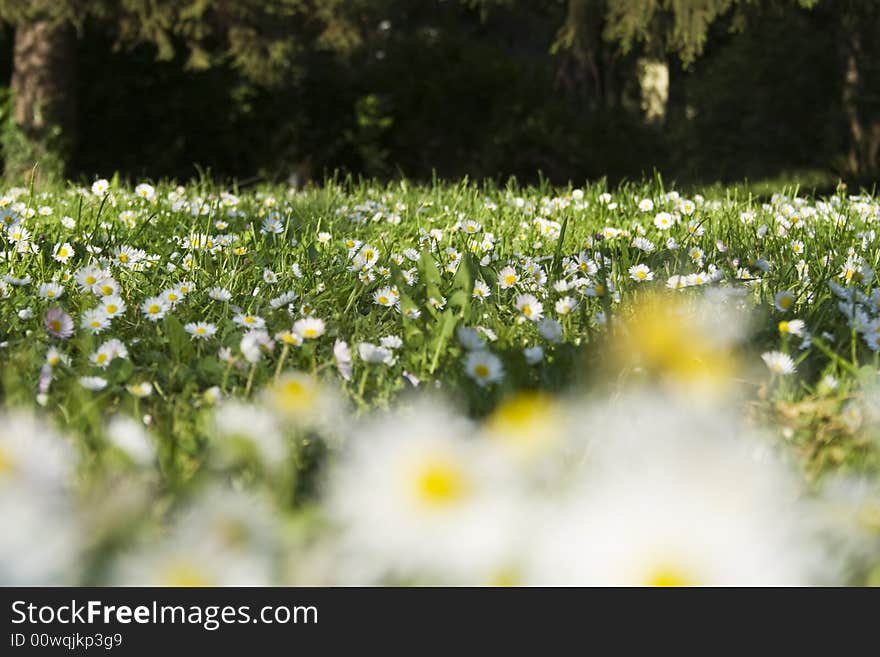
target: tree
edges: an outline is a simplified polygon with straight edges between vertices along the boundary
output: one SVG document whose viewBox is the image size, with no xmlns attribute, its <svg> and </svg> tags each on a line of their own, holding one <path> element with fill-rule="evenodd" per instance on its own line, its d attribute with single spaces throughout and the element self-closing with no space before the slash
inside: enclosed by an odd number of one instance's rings
<svg viewBox="0 0 880 657">
<path fill-rule="evenodd" d="M 71 146 L 72 127 L 75 121 L 73 97 L 74 72 L 73 61 L 74 36 L 70 25 L 61 19 L 57 4 L 49 0 L 36 0 L 32 3 L 0 2 L 0 17 L 13 21 L 16 27 L 13 50 L 12 94 L 4 134 L 3 147 L 7 171 L 19 176 L 40 161 L 49 176 L 55 177 L 60 173 Z"/>
<path fill-rule="evenodd" d="M 866 179 L 880 170 L 880 99 L 876 91 L 880 86 L 880 47 L 877 37 L 880 32 L 880 3 L 857 0 L 569 0 L 568 17 L 559 34 L 556 47 L 575 53 L 578 59 L 595 71 L 600 32 L 602 41 L 618 45 L 624 54 L 638 48 L 652 56 L 663 54 L 673 55 L 684 67 L 693 63 L 704 53 L 712 26 L 725 16 L 733 30 L 747 29 L 749 8 L 757 6 L 796 7 L 823 12 L 828 18 L 829 26 L 838 36 L 841 77 L 841 103 L 848 131 L 849 148 L 845 158 L 846 173 L 859 179 Z"/>
<path fill-rule="evenodd" d="M 233 67 L 245 78 L 259 85 L 279 85 L 297 70 L 297 56 L 307 44 L 310 48 L 347 49 L 358 43 L 359 35 L 354 23 L 347 19 L 348 11 L 356 9 L 361 2 L 345 3 L 341 0 L 29 0 L 0 0 L 0 20 L 13 25 L 15 34 L 11 109 L 3 140 L 6 178 L 19 179 L 36 165 L 48 179 L 61 177 L 74 140 L 75 110 L 74 85 L 76 36 L 87 21 L 94 21 L 114 37 L 117 48 L 124 48 L 146 43 L 155 47 L 157 59 L 166 60 L 184 56 L 188 68 L 201 69 L 222 65 Z"/>
</svg>

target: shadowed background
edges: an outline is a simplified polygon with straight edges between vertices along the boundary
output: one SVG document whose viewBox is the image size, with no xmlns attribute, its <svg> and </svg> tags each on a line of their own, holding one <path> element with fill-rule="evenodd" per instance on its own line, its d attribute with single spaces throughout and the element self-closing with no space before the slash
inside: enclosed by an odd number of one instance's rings
<svg viewBox="0 0 880 657">
<path fill-rule="evenodd" d="M 36 162 L 41 179 L 85 178 L 117 172 L 128 178 L 192 177 L 204 171 L 223 179 L 304 183 L 336 172 L 382 178 L 483 177 L 531 182 L 541 177 L 556 183 L 606 176 L 613 182 L 657 170 L 685 185 L 760 179 L 796 181 L 822 190 L 841 180 L 872 187 L 880 164 L 880 3 L 857 0 L 545 0 L 353 0 L 117 0 L 0 0 L 0 87 L 3 91 L 2 159 L 7 183 L 26 181 Z"/>
</svg>

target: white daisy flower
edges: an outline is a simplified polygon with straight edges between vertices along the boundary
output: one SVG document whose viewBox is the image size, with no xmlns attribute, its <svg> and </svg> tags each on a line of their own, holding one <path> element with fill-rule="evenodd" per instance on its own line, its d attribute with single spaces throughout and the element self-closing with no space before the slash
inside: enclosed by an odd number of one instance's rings
<svg viewBox="0 0 880 657">
<path fill-rule="evenodd" d="M 474 350 L 469 352 L 465 358 L 464 366 L 466 374 L 482 387 L 501 381 L 504 377 L 504 369 L 501 361 L 497 356 L 486 350 Z"/>
<path fill-rule="evenodd" d="M 215 335 L 217 331 L 217 327 L 213 324 L 205 322 L 191 322 L 184 325 L 184 329 L 192 336 L 196 339 L 206 340 Z"/>
<path fill-rule="evenodd" d="M 536 322 L 542 318 L 543 310 L 543 304 L 537 300 L 536 296 L 529 294 L 523 294 L 516 298 L 515 306 L 522 316 L 529 320 Z"/>
<path fill-rule="evenodd" d="M 653 273 L 647 265 L 643 264 L 631 266 L 628 270 L 629 276 L 634 282 L 640 283 L 653 280 Z"/>
<path fill-rule="evenodd" d="M 320 319 L 311 317 L 307 317 L 296 321 L 293 326 L 292 331 L 304 339 L 315 339 L 320 337 L 324 334 L 326 329 L 324 321 Z"/>
<path fill-rule="evenodd" d="M 771 372 L 776 375 L 784 376 L 792 374 L 796 372 L 796 367 L 792 358 L 786 354 L 778 351 L 764 352 L 761 357 Z"/>
</svg>

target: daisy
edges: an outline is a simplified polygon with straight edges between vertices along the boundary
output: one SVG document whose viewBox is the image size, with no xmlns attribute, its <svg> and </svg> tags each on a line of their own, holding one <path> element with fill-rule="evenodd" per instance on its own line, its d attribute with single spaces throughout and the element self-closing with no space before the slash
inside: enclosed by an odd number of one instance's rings
<svg viewBox="0 0 880 657">
<path fill-rule="evenodd" d="M 481 280 L 477 280 L 474 284 L 472 295 L 474 299 L 483 302 L 491 296 L 491 291 L 489 287 L 485 282 Z"/>
<path fill-rule="evenodd" d="M 139 262 L 145 254 L 139 251 L 139 250 L 127 245 L 122 245 L 114 250 L 114 252 L 112 260 L 114 264 L 127 268 L 131 268 Z"/>
<path fill-rule="evenodd" d="M 567 296 L 558 300 L 555 305 L 556 313 L 562 316 L 570 314 L 577 306 L 577 302 L 569 296 Z"/>
<path fill-rule="evenodd" d="M 456 335 L 460 344 L 468 351 L 475 350 L 482 350 L 485 346 L 485 342 L 478 331 L 469 327 L 459 326 L 456 330 Z"/>
<path fill-rule="evenodd" d="M 64 288 L 57 283 L 50 282 L 40 284 L 38 293 L 41 298 L 48 299 L 57 299 L 63 296 L 64 292 Z"/>
<path fill-rule="evenodd" d="M 791 291 L 786 290 L 776 293 L 774 300 L 774 305 L 776 309 L 782 312 L 787 312 L 793 308 L 795 301 L 795 294 Z"/>
<path fill-rule="evenodd" d="M 265 327 L 265 321 L 262 317 L 244 313 L 238 313 L 233 318 L 234 323 L 242 327 L 250 329 L 261 329 Z"/>
<path fill-rule="evenodd" d="M 221 302 L 227 302 L 233 297 L 230 291 L 222 287 L 213 287 L 208 290 L 208 296 L 213 300 Z"/>
<path fill-rule="evenodd" d="M 103 389 L 107 386 L 108 382 L 106 379 L 98 376 L 83 376 L 85 377 L 80 377 L 79 382 L 84 388 L 94 391 L 98 391 Z"/>
<path fill-rule="evenodd" d="M 325 331 L 325 324 L 323 320 L 316 318 L 308 317 L 295 321 L 292 331 L 304 339 L 314 339 L 323 335 Z"/>
<path fill-rule="evenodd" d="M 643 212 L 651 212 L 654 208 L 654 202 L 650 199 L 642 199 L 638 205 L 639 210 Z"/>
<path fill-rule="evenodd" d="M 157 321 L 163 318 L 170 309 L 170 306 L 166 300 L 161 297 L 151 297 L 144 301 L 140 308 L 142 313 L 149 321 Z"/>
<path fill-rule="evenodd" d="M 214 336 L 218 328 L 213 324 L 202 322 L 193 322 L 185 324 L 184 329 L 196 339 L 200 339 L 204 340 Z"/>
<path fill-rule="evenodd" d="M 110 319 L 102 308 L 94 308 L 84 312 L 82 316 L 80 326 L 94 334 L 98 334 L 107 329 L 110 325 Z"/>
<path fill-rule="evenodd" d="M 544 349 L 538 345 L 523 349 L 523 354 L 526 360 L 529 365 L 537 365 L 544 359 Z"/>
<path fill-rule="evenodd" d="M 391 349 L 384 346 L 380 346 L 370 343 L 363 342 L 358 345 L 358 353 L 360 357 L 364 362 L 372 364 L 384 364 L 388 366 L 394 365 L 396 361 L 396 357 Z"/>
<path fill-rule="evenodd" d="M 68 242 L 56 244 L 53 249 L 53 259 L 65 265 L 73 255 L 74 251 L 72 247 L 69 243 Z"/>
<path fill-rule="evenodd" d="M 384 287 L 375 291 L 373 295 L 373 300 L 375 304 L 386 307 L 392 307 L 399 303 L 399 299 L 394 295 L 393 290 L 389 287 Z"/>
<path fill-rule="evenodd" d="M 656 247 L 653 242 L 643 237 L 639 236 L 634 238 L 632 242 L 632 246 L 646 253 L 650 253 L 654 251 Z"/>
<path fill-rule="evenodd" d="M 257 363 L 260 359 L 263 353 L 271 353 L 274 347 L 274 343 L 266 331 L 260 330 L 249 330 L 242 338 L 240 344 L 240 349 L 246 360 L 253 364 Z"/>
<path fill-rule="evenodd" d="M 104 196 L 108 192 L 109 188 L 109 181 L 105 179 L 98 179 L 92 184 L 91 189 L 92 194 L 96 196 Z"/>
<path fill-rule="evenodd" d="M 504 369 L 501 361 L 497 356 L 486 350 L 473 350 L 466 355 L 464 365 L 466 374 L 482 387 L 501 381 L 504 377 Z"/>
<path fill-rule="evenodd" d="M 81 292 L 95 291 L 93 289 L 100 279 L 105 278 L 109 276 L 109 272 L 93 265 L 87 265 L 79 269 L 75 272 L 74 277 Z"/>
<path fill-rule="evenodd" d="M 135 195 L 148 201 L 152 201 L 155 200 L 156 196 L 155 188 L 151 185 L 146 183 L 141 183 L 135 187 Z"/>
<path fill-rule="evenodd" d="M 461 223 L 461 230 L 466 233 L 471 234 L 476 234 L 480 232 L 482 228 L 481 224 L 475 221 L 471 220 L 467 220 Z"/>
<path fill-rule="evenodd" d="M 519 277 L 514 268 L 510 266 L 506 266 L 498 273 L 498 282 L 501 289 L 507 289 L 516 285 L 519 281 Z"/>
<path fill-rule="evenodd" d="M 284 306 L 289 305 L 295 301 L 298 295 L 293 291 L 289 291 L 270 300 L 270 307 L 276 310 Z"/>
<path fill-rule="evenodd" d="M 117 295 L 113 295 L 103 298 L 101 308 L 108 317 L 112 319 L 125 313 L 127 307 L 122 298 Z"/>
<path fill-rule="evenodd" d="M 127 391 L 134 396 L 140 398 L 144 398 L 148 396 L 152 393 L 153 387 L 150 382 L 139 382 L 141 383 L 130 384 L 126 386 Z"/>
<path fill-rule="evenodd" d="M 764 352 L 761 357 L 771 372 L 775 375 L 783 376 L 792 374 L 796 372 L 796 367 L 792 358 L 786 354 L 778 351 Z"/>
<path fill-rule="evenodd" d="M 30 239 L 30 232 L 23 226 L 17 224 L 9 227 L 7 230 L 7 237 L 9 241 L 20 245 L 27 245 Z"/>
<path fill-rule="evenodd" d="M 392 335 L 380 338 L 380 344 L 384 347 L 395 350 L 402 348 L 403 344 L 403 340 L 398 336 Z"/>
<path fill-rule="evenodd" d="M 181 301 L 186 295 L 177 288 L 171 288 L 164 290 L 161 294 L 162 298 L 167 302 L 169 306 L 173 309 L 175 305 Z"/>
<path fill-rule="evenodd" d="M 119 339 L 110 339 L 101 345 L 90 357 L 90 362 L 94 365 L 103 369 L 106 369 L 114 359 L 119 358 L 124 359 L 128 357 L 128 352 L 126 346 Z"/>
<path fill-rule="evenodd" d="M 557 343 L 561 341 L 563 334 L 562 326 L 558 321 L 548 318 L 546 318 L 537 323 L 538 333 L 547 341 L 553 343 Z"/>
<path fill-rule="evenodd" d="M 653 280 L 653 273 L 647 265 L 639 264 L 630 267 L 628 270 L 630 277 L 633 281 L 640 283 Z"/>
<path fill-rule="evenodd" d="M 515 304 L 516 308 L 525 318 L 536 322 L 541 319 L 543 311 L 543 304 L 539 302 L 535 296 L 530 294 L 524 294 L 517 296 Z"/>
<path fill-rule="evenodd" d="M 54 337 L 62 339 L 68 339 L 73 333 L 73 322 L 71 316 L 59 308 L 51 308 L 47 311 L 45 325 L 47 332 Z"/>
<path fill-rule="evenodd" d="M 805 329 L 805 321 L 798 319 L 794 319 L 786 321 L 779 321 L 778 328 L 780 334 L 791 334 L 799 337 L 804 335 Z"/>
<path fill-rule="evenodd" d="M 331 234 L 327 232 L 319 232 L 317 236 L 317 242 L 322 245 L 329 244 L 332 238 Z"/>
<path fill-rule="evenodd" d="M 263 220 L 261 230 L 260 232 L 264 234 L 281 234 L 284 230 L 284 225 L 277 216 L 273 214 L 267 217 Z"/>
<path fill-rule="evenodd" d="M 701 222 L 693 221 L 688 222 L 688 232 L 694 236 L 699 237 L 704 234 L 704 230 L 703 226 Z"/>
<path fill-rule="evenodd" d="M 100 279 L 92 287 L 93 292 L 98 296 L 104 296 L 104 297 L 116 295 L 119 293 L 120 289 L 119 283 L 113 278 L 108 276 Z"/>
<path fill-rule="evenodd" d="M 303 340 L 302 336 L 289 330 L 285 330 L 275 334 L 275 339 L 283 344 L 291 346 L 299 346 L 302 344 Z"/>
<path fill-rule="evenodd" d="M 49 348 L 46 355 L 46 364 L 53 367 L 63 364 L 69 366 L 71 361 L 70 357 L 60 352 L 55 346 Z"/>
<path fill-rule="evenodd" d="M 672 275 L 667 279 L 666 286 L 667 288 L 676 290 L 684 288 L 688 286 L 687 277 L 679 275 Z"/>
<path fill-rule="evenodd" d="M 699 272 L 697 273 L 688 275 L 685 280 L 685 287 L 690 286 L 700 286 L 705 284 L 709 281 L 709 277 L 703 272 Z"/>
<path fill-rule="evenodd" d="M 672 227 L 674 220 L 671 214 L 667 212 L 661 212 L 656 214 L 653 222 L 656 227 L 661 230 L 666 230 Z"/>
</svg>

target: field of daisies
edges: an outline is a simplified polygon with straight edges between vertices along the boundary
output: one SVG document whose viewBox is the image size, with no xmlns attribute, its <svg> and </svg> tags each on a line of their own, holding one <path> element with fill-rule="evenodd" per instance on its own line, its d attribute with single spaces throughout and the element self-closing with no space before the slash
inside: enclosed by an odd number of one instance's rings
<svg viewBox="0 0 880 657">
<path fill-rule="evenodd" d="M 799 585 L 880 584 L 880 287 L 878 280 L 880 202 L 868 196 L 801 197 L 789 190 L 764 199 L 724 192 L 685 195 L 654 184 L 559 189 L 462 184 L 329 184 L 315 189 L 221 189 L 210 184 L 129 186 L 102 179 L 88 187 L 0 189 L 0 583 L 97 585 Z"/>
</svg>

